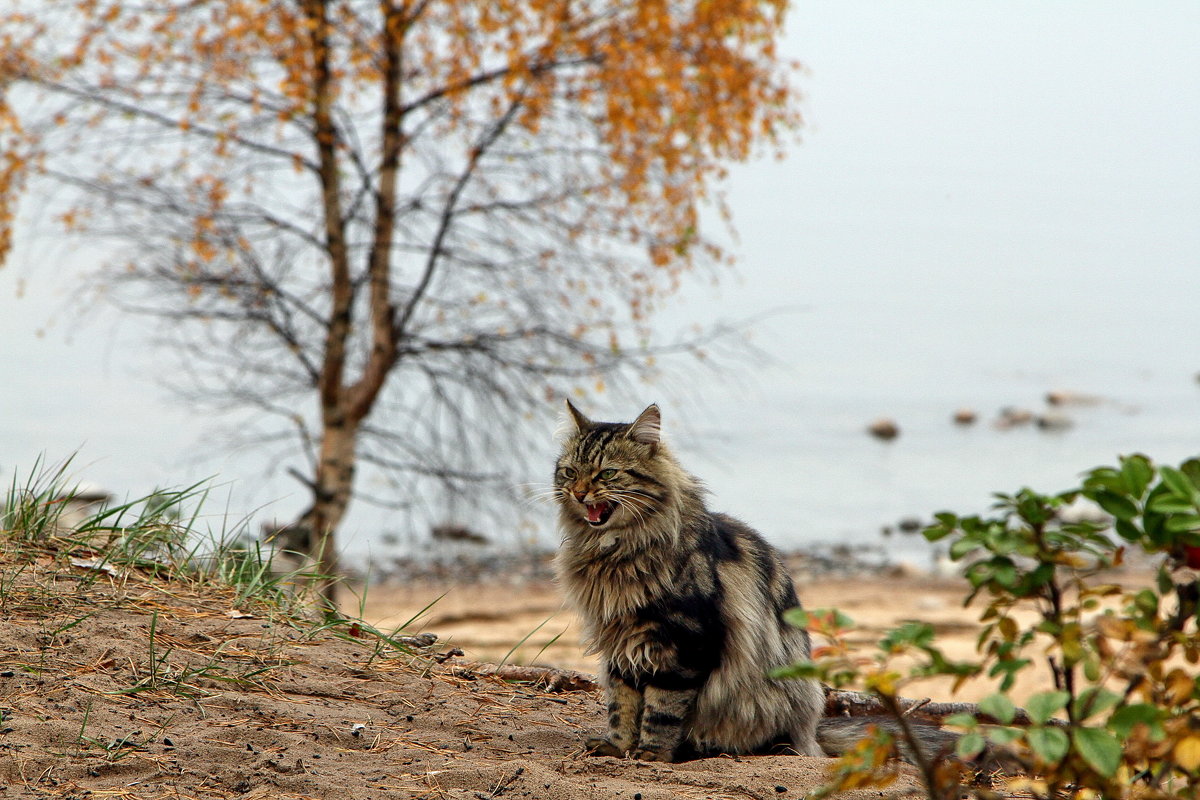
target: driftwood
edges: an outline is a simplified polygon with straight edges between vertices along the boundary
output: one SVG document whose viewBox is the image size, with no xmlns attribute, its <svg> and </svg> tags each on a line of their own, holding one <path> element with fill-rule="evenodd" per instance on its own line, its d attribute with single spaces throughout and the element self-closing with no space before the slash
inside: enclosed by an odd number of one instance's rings
<svg viewBox="0 0 1200 800">
<path fill-rule="evenodd" d="M 1013 721 L 1005 723 L 982 711 L 977 704 L 961 702 L 933 702 L 929 698 L 917 699 L 898 697 L 897 702 L 905 717 L 921 720 L 940 725 L 945 718 L 955 714 L 968 714 L 984 724 L 1006 724 L 1027 727 L 1036 723 L 1023 708 L 1016 708 Z M 859 692 L 825 687 L 826 699 L 825 716 L 888 716 L 890 712 L 877 696 Z M 1066 721 L 1051 718 L 1047 724 L 1054 726 L 1064 726 Z"/>
<path fill-rule="evenodd" d="M 511 665 L 498 665 L 479 663 L 466 663 L 455 665 L 450 671 L 455 676 L 469 679 L 493 676 L 505 681 L 524 682 L 530 683 L 551 692 L 572 691 L 591 691 L 598 688 L 598 683 L 592 675 L 572 670 L 565 670 L 546 667 Z"/>
</svg>

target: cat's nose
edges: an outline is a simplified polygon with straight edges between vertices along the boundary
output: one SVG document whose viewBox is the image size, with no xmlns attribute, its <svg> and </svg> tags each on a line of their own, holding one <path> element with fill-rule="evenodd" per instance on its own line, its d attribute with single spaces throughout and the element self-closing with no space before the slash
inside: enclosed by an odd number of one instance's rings
<svg viewBox="0 0 1200 800">
<path fill-rule="evenodd" d="M 578 489 L 573 489 L 572 493 L 578 502 L 583 502 L 587 494 L 587 491 L 582 491 Z"/>
</svg>

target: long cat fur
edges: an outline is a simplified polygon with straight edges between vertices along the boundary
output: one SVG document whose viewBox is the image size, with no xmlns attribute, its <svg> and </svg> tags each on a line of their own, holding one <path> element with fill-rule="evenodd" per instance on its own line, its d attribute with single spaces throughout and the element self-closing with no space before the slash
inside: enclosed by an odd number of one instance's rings
<svg viewBox="0 0 1200 800">
<path fill-rule="evenodd" d="M 707 510 L 700 482 L 682 468 L 660 438 L 660 410 L 652 404 L 631 424 L 592 422 L 568 402 L 569 431 L 557 463 L 554 482 L 563 541 L 555 565 L 561 586 L 583 619 L 589 652 L 599 655 L 609 717 L 608 736 L 587 741 L 588 750 L 600 755 L 629 755 L 646 760 L 672 761 L 716 753 L 752 753 L 786 749 L 802 755 L 836 755 L 862 737 L 866 727 L 862 720 L 823 717 L 825 693 L 816 680 L 774 680 L 767 676 L 772 669 L 810 657 L 809 633 L 782 620 L 783 611 L 801 605 L 777 551 L 750 527 L 733 518 Z M 934 727 L 921 726 L 922 748 L 945 753 L 954 737 Z"/>
</svg>

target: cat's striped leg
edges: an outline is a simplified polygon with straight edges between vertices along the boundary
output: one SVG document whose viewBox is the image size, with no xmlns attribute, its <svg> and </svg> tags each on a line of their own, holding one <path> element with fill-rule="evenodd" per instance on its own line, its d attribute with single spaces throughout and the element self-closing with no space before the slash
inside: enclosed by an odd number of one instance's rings
<svg viewBox="0 0 1200 800">
<path fill-rule="evenodd" d="M 644 690 L 644 710 L 642 715 L 639 747 L 633 754 L 635 758 L 648 761 L 676 761 L 684 738 L 684 729 L 694 710 L 698 693 L 698 688 L 666 688 L 650 685 Z"/>
<path fill-rule="evenodd" d="M 608 720 L 608 738 L 593 738 L 586 741 L 585 746 L 592 754 L 621 757 L 639 745 L 639 733 L 643 718 L 643 695 L 636 688 L 625 681 L 614 672 L 610 672 L 606 688 Z"/>
</svg>

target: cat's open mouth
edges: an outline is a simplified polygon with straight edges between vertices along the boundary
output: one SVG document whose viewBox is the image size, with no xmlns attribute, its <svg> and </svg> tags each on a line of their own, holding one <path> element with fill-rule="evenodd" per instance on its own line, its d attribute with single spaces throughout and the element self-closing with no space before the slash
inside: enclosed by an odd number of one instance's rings
<svg viewBox="0 0 1200 800">
<path fill-rule="evenodd" d="M 608 521 L 617 504 L 605 501 L 599 503 L 594 504 L 584 503 L 588 524 L 595 526 L 602 525 Z"/>
</svg>

